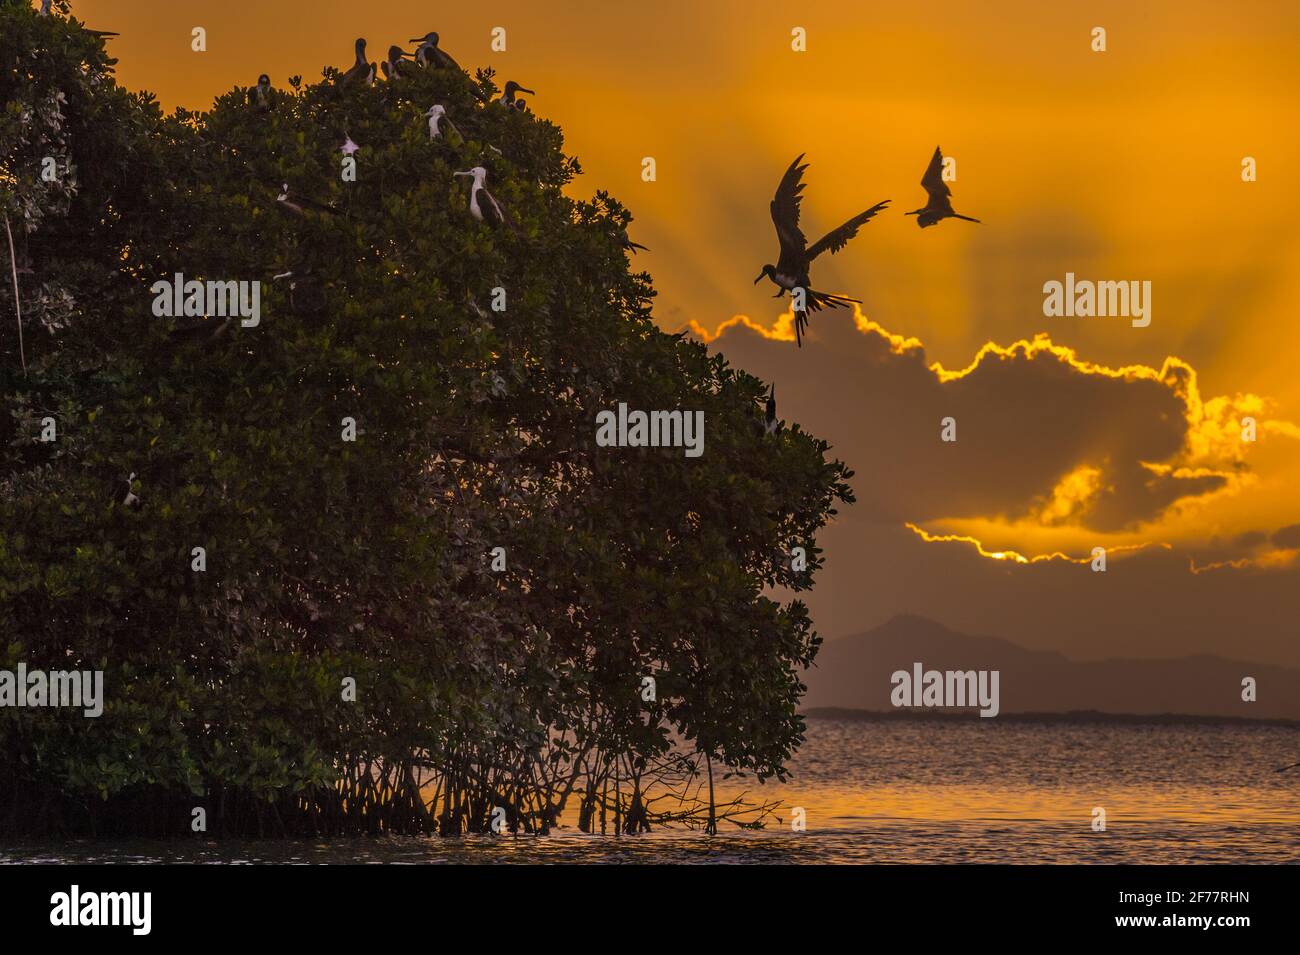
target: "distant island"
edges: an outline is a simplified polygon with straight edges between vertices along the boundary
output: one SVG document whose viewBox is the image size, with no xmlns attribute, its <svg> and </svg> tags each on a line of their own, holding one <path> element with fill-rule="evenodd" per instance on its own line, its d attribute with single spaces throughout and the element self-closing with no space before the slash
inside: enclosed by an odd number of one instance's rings
<svg viewBox="0 0 1300 955">
<path fill-rule="evenodd" d="M 895 709 L 890 702 L 891 674 L 921 661 L 928 669 L 998 669 L 1001 673 L 1001 718 L 1127 720 L 1184 722 L 1198 718 L 1257 720 L 1287 723 L 1300 721 L 1300 670 L 1209 655 L 1159 659 L 1072 660 L 1055 651 L 1032 651 L 997 637 L 964 635 L 918 615 L 900 615 L 869 631 L 825 642 L 804 680 L 809 687 L 801 707 L 805 715 L 871 719 L 902 715 L 948 718 L 954 713 Z M 1242 678 L 1256 679 L 1257 702 L 1242 701 Z"/>
</svg>

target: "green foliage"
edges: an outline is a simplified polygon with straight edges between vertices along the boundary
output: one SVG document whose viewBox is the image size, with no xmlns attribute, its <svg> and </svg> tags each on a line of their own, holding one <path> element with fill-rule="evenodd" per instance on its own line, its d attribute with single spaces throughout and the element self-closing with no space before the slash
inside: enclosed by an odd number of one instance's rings
<svg viewBox="0 0 1300 955">
<path fill-rule="evenodd" d="M 0 807 L 27 827 L 186 831 L 189 805 L 206 805 L 230 828 L 261 827 L 266 805 L 288 829 L 477 828 L 496 801 L 543 820 L 577 787 L 589 794 L 682 744 L 733 770 L 777 775 L 802 736 L 799 676 L 819 644 L 803 603 L 775 596 L 808 587 L 819 563 L 813 537 L 849 494 L 847 470 L 796 425 L 769 437 L 758 424 L 763 383 L 652 323 L 649 276 L 632 272 L 619 239 L 630 215 L 605 193 L 581 202 L 564 194 L 578 171 L 553 123 L 482 101 L 495 90 L 492 74 L 418 69 L 393 83 L 342 89 L 332 68 L 319 85 L 275 90 L 266 110 L 237 87 L 203 113 L 162 114 L 151 96 L 118 89 L 101 43 L 67 19 L 0 5 L 0 199 L 32 270 L 21 279 L 27 373 L 20 366 L 11 286 L 0 292 L 0 633 L 4 667 L 105 669 L 105 715 L 95 720 L 64 710 L 0 710 Z M 171 335 L 192 320 L 154 317 L 150 284 L 173 277 L 262 282 L 262 324 L 194 342 Z M 704 410 L 706 450 L 596 448 L 595 414 L 623 401 L 633 408 Z M 496 230 L 469 217 L 469 181 L 452 173 L 482 164 L 514 228 Z M 424 111 L 441 103 L 464 140 L 430 139 Z M 358 143 L 356 183 L 339 176 L 345 136 Z M 809 572 L 796 575 L 780 563 L 796 544 L 809 548 Z M 276 200 L 283 185 L 314 202 L 301 217 Z M 57 159 L 58 182 L 40 181 L 44 156 Z M 489 551 L 506 547 L 507 571 L 491 572 Z M 57 420 L 57 442 L 38 440 L 44 417 Z M 207 572 L 189 569 L 194 546 L 207 549 Z M 645 675 L 657 679 L 657 702 L 640 699 Z M 356 443 L 339 438 L 346 416 L 358 422 Z M 507 311 L 489 310 L 495 287 L 507 290 Z M 343 678 L 356 679 L 357 702 L 340 698 Z"/>
</svg>

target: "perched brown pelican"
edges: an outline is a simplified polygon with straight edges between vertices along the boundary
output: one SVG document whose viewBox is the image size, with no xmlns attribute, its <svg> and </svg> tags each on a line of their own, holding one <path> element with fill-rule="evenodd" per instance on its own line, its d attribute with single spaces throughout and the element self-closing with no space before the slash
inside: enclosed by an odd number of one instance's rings
<svg viewBox="0 0 1300 955">
<path fill-rule="evenodd" d="M 471 214 L 477 219 L 496 227 L 506 224 L 506 218 L 500 206 L 485 186 L 487 172 L 484 167 L 477 166 L 467 171 L 455 172 L 454 176 L 471 176 L 473 180 L 471 188 L 470 207 Z"/>
<path fill-rule="evenodd" d="M 976 223 L 980 220 L 956 213 L 953 209 L 950 198 L 952 192 L 942 178 L 943 157 L 940 148 L 937 147 L 921 182 L 928 195 L 928 202 L 926 207 L 905 213 L 918 216 L 918 226 L 924 228 L 935 224 L 946 218 L 956 218 Z"/>
<path fill-rule="evenodd" d="M 756 285 L 765 275 L 779 288 L 775 298 L 797 289 L 802 290 L 804 307 L 794 309 L 797 344 L 801 347 L 801 339 L 808 320 L 808 312 L 822 309 L 844 307 L 859 300 L 814 290 L 810 287 L 809 266 L 824 251 L 836 253 L 856 235 L 860 227 L 888 205 L 890 200 L 883 201 L 852 218 L 809 246 L 799 226 L 801 194 L 804 186 L 801 180 L 807 165 L 800 165 L 802 154 L 792 162 L 784 175 L 770 204 L 771 216 L 777 232 L 780 248 L 778 263 L 765 265 L 755 281 Z"/>
<path fill-rule="evenodd" d="M 415 61 L 422 66 L 446 69 L 460 70 L 458 63 L 448 54 L 439 47 L 439 34 L 435 32 L 430 32 L 422 37 L 413 38 L 407 42 L 420 43 L 415 54 Z"/>
<path fill-rule="evenodd" d="M 340 76 L 340 84 L 347 86 L 366 82 L 371 73 L 371 66 L 366 59 L 366 39 L 358 38 L 355 42 L 355 60 L 353 65 Z"/>
</svg>

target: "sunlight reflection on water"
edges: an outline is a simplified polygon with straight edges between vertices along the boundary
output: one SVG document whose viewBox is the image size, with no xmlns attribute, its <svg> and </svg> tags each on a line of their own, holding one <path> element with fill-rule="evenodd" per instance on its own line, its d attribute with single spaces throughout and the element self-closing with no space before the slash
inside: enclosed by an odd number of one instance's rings
<svg viewBox="0 0 1300 955">
<path fill-rule="evenodd" d="M 380 838 L 320 841 L 48 843 L 32 847 L 0 848 L 0 861 L 99 861 L 487 863 L 626 862 L 726 863 L 929 862 L 1300 862 L 1300 771 L 1278 774 L 1274 769 L 1300 758 L 1300 730 L 1289 727 L 1179 724 L 1035 723 L 978 719 L 956 722 L 903 719 L 864 721 L 809 719 L 808 740 L 792 764 L 793 777 L 784 784 L 747 785 L 752 798 L 783 803 L 764 831 L 724 831 L 712 839 L 696 831 L 660 831 L 638 836 L 589 836 L 567 828 L 547 837 Z M 807 832 L 789 832 L 790 806 L 807 810 Z M 1106 809 L 1107 832 L 1091 831 L 1092 809 Z"/>
</svg>

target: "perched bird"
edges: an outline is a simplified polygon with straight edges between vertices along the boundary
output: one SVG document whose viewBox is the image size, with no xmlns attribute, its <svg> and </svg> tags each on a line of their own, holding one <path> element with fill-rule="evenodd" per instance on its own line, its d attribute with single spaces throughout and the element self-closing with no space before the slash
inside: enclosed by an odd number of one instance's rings
<svg viewBox="0 0 1300 955">
<path fill-rule="evenodd" d="M 517 93 L 522 92 L 532 95 L 536 95 L 535 91 L 523 87 L 515 81 L 507 81 L 504 92 L 498 102 L 512 108 L 521 108 L 518 104 Z"/>
<path fill-rule="evenodd" d="M 514 108 L 520 112 L 527 112 L 528 110 L 526 100 L 521 97 L 517 97 L 514 101 Z"/>
<path fill-rule="evenodd" d="M 774 383 L 770 385 L 769 392 L 765 405 L 765 432 L 770 435 L 775 433 L 778 427 L 777 414 L 777 408 L 775 396 L 775 386 Z"/>
<path fill-rule="evenodd" d="M 123 505 L 131 508 L 137 510 L 142 506 L 140 498 L 133 492 L 133 485 L 137 476 L 135 472 L 131 472 L 128 478 L 125 482 L 126 488 L 126 494 L 122 502 Z"/>
<path fill-rule="evenodd" d="M 435 32 L 430 32 L 422 37 L 413 38 L 407 42 L 420 43 L 415 54 L 415 60 L 421 66 L 437 68 L 460 70 L 459 65 L 453 58 L 439 47 L 439 34 Z"/>
<path fill-rule="evenodd" d="M 477 166 L 467 171 L 455 172 L 455 176 L 473 176 L 470 200 L 470 212 L 477 220 L 484 221 L 493 226 L 506 225 L 506 219 L 501 207 L 485 186 L 486 168 Z"/>
<path fill-rule="evenodd" d="M 808 323 L 808 312 L 822 309 L 844 307 L 859 300 L 814 290 L 810 287 L 809 266 L 822 252 L 836 253 L 855 237 L 860 227 L 888 205 L 890 200 L 883 201 L 857 215 L 809 246 L 799 226 L 801 195 L 804 185 L 801 180 L 807 165 L 800 165 L 802 154 L 792 162 L 784 175 L 770 204 L 771 216 L 779 239 L 780 253 L 776 266 L 767 263 L 754 281 L 755 285 L 765 276 L 779 287 L 775 298 L 800 289 L 802 293 L 802 308 L 796 295 L 794 312 L 797 344 L 801 347 L 802 334 Z"/>
<path fill-rule="evenodd" d="M 301 316 L 318 314 L 324 311 L 327 304 L 324 291 L 318 282 L 309 275 L 300 275 L 291 270 L 273 276 L 273 281 L 288 280 L 290 306 L 295 314 Z"/>
<path fill-rule="evenodd" d="M 205 344 L 215 341 L 225 333 L 232 323 L 232 317 L 226 317 L 223 321 L 204 320 L 195 324 L 179 327 L 169 333 L 169 339 L 176 344 Z"/>
<path fill-rule="evenodd" d="M 389 48 L 387 60 L 379 66 L 385 78 L 390 81 L 400 78 L 404 65 L 404 60 L 411 56 L 398 46 L 394 45 Z"/>
<path fill-rule="evenodd" d="M 373 87 L 375 83 L 377 75 L 377 62 L 370 62 L 369 69 L 365 81 L 365 85 L 368 87 Z"/>
<path fill-rule="evenodd" d="M 271 88 L 269 76 L 265 74 L 261 74 L 254 89 L 249 92 L 248 100 L 251 105 L 256 105 L 259 109 L 266 110 L 270 108 L 271 102 Z"/>
<path fill-rule="evenodd" d="M 463 141 L 463 137 L 455 126 L 447 116 L 445 108 L 441 105 L 433 105 L 425 114 L 428 120 L 429 134 L 431 139 L 440 138 L 441 134 L 440 124 L 444 124 L 449 132 Z"/>
<path fill-rule="evenodd" d="M 303 197 L 290 198 L 290 188 L 287 182 L 282 184 L 281 191 L 277 196 L 277 202 L 285 209 L 301 217 L 307 217 L 307 209 L 334 214 L 339 212 L 334 207 Z"/>
<path fill-rule="evenodd" d="M 979 224 L 980 220 L 956 213 L 953 209 L 950 198 L 952 192 L 942 178 L 943 157 L 940 148 L 937 147 L 924 175 L 921 184 L 928 194 L 928 202 L 925 207 L 905 213 L 918 216 L 918 226 L 924 228 L 935 224 L 946 218 L 956 218 Z"/>
<path fill-rule="evenodd" d="M 347 86 L 365 82 L 372 77 L 372 68 L 366 58 L 366 39 L 358 38 L 355 42 L 355 60 L 353 65 L 340 76 L 340 85 Z"/>
<path fill-rule="evenodd" d="M 611 235 L 616 243 L 623 249 L 632 254 L 636 254 L 637 250 L 650 251 L 647 247 L 641 244 L 631 241 L 625 229 L 617 229 L 611 230 Z"/>
</svg>

